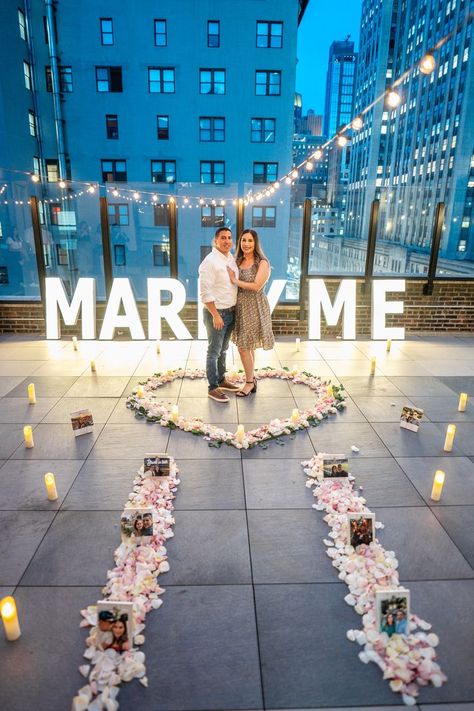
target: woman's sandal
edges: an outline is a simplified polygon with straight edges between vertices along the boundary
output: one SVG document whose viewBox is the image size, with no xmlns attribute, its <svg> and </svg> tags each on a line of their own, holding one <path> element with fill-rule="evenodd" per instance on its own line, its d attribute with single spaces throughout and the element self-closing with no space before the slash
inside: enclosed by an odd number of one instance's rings
<svg viewBox="0 0 474 711">
<path fill-rule="evenodd" d="M 257 385 L 255 377 L 253 381 L 246 381 L 246 384 L 253 384 L 253 385 L 252 389 L 247 392 L 246 393 L 241 390 L 236 392 L 236 396 L 239 397 L 246 397 L 251 394 L 256 392 L 257 390 Z"/>
</svg>

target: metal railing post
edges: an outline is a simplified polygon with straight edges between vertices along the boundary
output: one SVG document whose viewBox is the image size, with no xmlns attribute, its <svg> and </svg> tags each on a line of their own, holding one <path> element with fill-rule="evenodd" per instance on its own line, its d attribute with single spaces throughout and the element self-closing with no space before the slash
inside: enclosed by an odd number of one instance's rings
<svg viewBox="0 0 474 711">
<path fill-rule="evenodd" d="M 99 197 L 100 207 L 100 219 L 103 254 L 103 263 L 105 286 L 106 296 L 109 297 L 112 286 L 113 278 L 112 257 L 110 239 L 108 208 L 108 202 L 106 197 Z"/>
<path fill-rule="evenodd" d="M 369 227 L 364 279 L 363 290 L 364 292 L 367 287 L 368 282 L 372 279 L 377 235 L 378 221 L 380 202 L 378 199 L 372 201 L 371 207 Z"/>
<path fill-rule="evenodd" d="M 244 202 L 242 198 L 239 198 L 237 203 L 236 214 L 236 234 L 234 239 L 235 243 L 236 243 L 244 228 L 244 215 L 245 213 Z"/>
<path fill-rule="evenodd" d="M 301 248 L 300 269 L 300 286 L 299 291 L 300 313 L 300 319 L 304 319 L 306 314 L 307 290 L 307 282 L 308 278 L 311 229 L 312 203 L 311 199 L 307 198 L 304 200 L 303 213 L 302 236 Z"/>
<path fill-rule="evenodd" d="M 428 272 L 428 279 L 423 288 L 423 295 L 431 295 L 433 292 L 433 284 L 436 277 L 437 265 L 444 221 L 445 217 L 445 204 L 444 202 L 437 203 L 433 225 L 429 267 Z"/>
<path fill-rule="evenodd" d="M 171 198 L 168 206 L 169 212 L 169 226 L 170 248 L 170 278 L 178 278 L 178 255 L 177 232 L 177 210 L 175 198 Z"/>
<path fill-rule="evenodd" d="M 40 297 L 43 305 L 43 309 L 45 309 L 45 287 L 46 269 L 42 239 L 41 227 L 39 215 L 39 208 L 37 196 L 30 196 L 30 204 L 32 225 L 35 249 L 36 262 L 39 282 Z"/>
</svg>

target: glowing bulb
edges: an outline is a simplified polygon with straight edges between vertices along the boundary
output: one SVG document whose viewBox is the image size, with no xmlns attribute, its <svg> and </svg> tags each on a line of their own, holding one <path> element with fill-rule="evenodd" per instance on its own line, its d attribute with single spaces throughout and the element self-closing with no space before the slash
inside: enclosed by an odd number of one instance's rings
<svg viewBox="0 0 474 711">
<path fill-rule="evenodd" d="M 289 176 L 285 178 L 285 182 L 287 185 L 291 185 L 292 181 L 291 176 L 290 178 Z"/>
<path fill-rule="evenodd" d="M 314 158 L 317 160 L 321 159 L 322 155 L 322 151 L 318 149 L 319 150 L 316 150 L 314 154 Z"/>
<path fill-rule="evenodd" d="M 171 204 L 175 203 L 175 198 L 172 196 L 170 196 L 169 201 Z"/>
<path fill-rule="evenodd" d="M 277 189 L 280 187 L 280 183 L 278 181 L 274 183 L 273 186 L 276 190 Z"/>
<path fill-rule="evenodd" d="M 360 130 L 363 126 L 363 120 L 361 116 L 358 116 L 354 118 L 351 125 L 354 130 Z"/>
<path fill-rule="evenodd" d="M 186 205 L 187 204 L 189 203 L 189 200 L 186 196 L 183 201 Z"/>
<path fill-rule="evenodd" d="M 428 52 L 422 59 L 419 66 L 420 70 L 423 74 L 428 75 L 435 69 L 436 63 L 435 59 L 433 55 Z"/>
<path fill-rule="evenodd" d="M 152 197 L 152 201 L 156 202 L 158 200 L 158 196 L 155 194 L 153 194 Z"/>
<path fill-rule="evenodd" d="M 221 206 L 225 206 L 225 200 L 221 200 L 220 203 Z"/>
<path fill-rule="evenodd" d="M 347 139 L 345 136 L 341 135 L 340 134 L 337 138 L 337 143 L 340 147 L 344 147 L 347 143 Z"/>
<path fill-rule="evenodd" d="M 392 90 L 389 90 L 386 96 L 386 101 L 387 105 L 391 108 L 397 108 L 401 101 L 401 97 L 400 96 L 396 91 Z"/>
<path fill-rule="evenodd" d="M 140 194 L 139 193 L 135 191 L 133 194 L 133 198 L 136 200 L 138 200 L 140 198 Z"/>
<path fill-rule="evenodd" d="M 314 165 L 313 164 L 312 162 L 308 161 L 306 163 L 306 170 L 309 171 L 313 170 Z"/>
<path fill-rule="evenodd" d="M 92 185 L 90 185 L 87 189 L 88 192 L 92 194 L 95 192 L 95 187 Z"/>
<path fill-rule="evenodd" d="M 38 175 L 34 174 L 32 174 L 31 178 L 32 182 L 37 183 L 41 180 L 40 179 Z"/>
<path fill-rule="evenodd" d="M 297 170 L 295 170 L 291 173 L 291 177 L 294 179 L 297 179 L 299 174 Z"/>
<path fill-rule="evenodd" d="M 67 186 L 66 185 L 65 181 L 61 180 L 58 183 L 59 187 L 62 189 L 63 189 Z"/>
<path fill-rule="evenodd" d="M 204 205 L 204 199 L 202 198 L 199 199 L 199 204 L 202 205 Z"/>
<path fill-rule="evenodd" d="M 114 197 L 118 197 L 119 195 L 119 191 L 115 188 L 112 192 L 112 193 Z"/>
</svg>

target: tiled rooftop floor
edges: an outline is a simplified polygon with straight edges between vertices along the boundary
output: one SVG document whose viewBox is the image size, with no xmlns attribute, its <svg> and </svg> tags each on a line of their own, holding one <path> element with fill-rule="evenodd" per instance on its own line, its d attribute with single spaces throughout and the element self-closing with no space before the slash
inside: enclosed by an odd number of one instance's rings
<svg viewBox="0 0 474 711">
<path fill-rule="evenodd" d="M 204 362 L 204 342 L 163 342 L 160 357 L 149 342 L 81 343 L 77 353 L 69 341 L 49 342 L 13 335 L 0 338 L 0 594 L 16 595 L 23 635 L 16 643 L 7 644 L 0 633 L 0 708 L 4 711 L 65 711 L 84 680 L 79 674 L 86 633 L 79 628 L 79 609 L 98 600 L 119 539 L 119 516 L 145 451 L 167 449 L 178 461 L 182 481 L 177 495 L 175 536 L 168 546 L 171 571 L 159 579 L 167 591 L 162 608 L 147 617 L 145 650 L 149 677 L 148 690 L 136 682 L 123 685 L 119 697 L 122 711 L 202 711 L 284 709 L 400 709 L 400 702 L 374 665 L 360 664 L 357 647 L 346 640 L 346 629 L 360 626 L 360 618 L 342 600 L 347 591 L 329 562 L 322 541 L 328 531 L 305 484 L 300 462 L 318 450 L 348 452 L 352 470 L 377 518 L 386 524 L 379 539 L 399 556 L 401 581 L 411 589 L 413 610 L 431 622 L 440 639 L 439 658 L 450 681 L 440 689 L 422 688 L 418 708 L 424 711 L 474 711 L 474 337 L 413 338 L 393 345 L 389 356 L 383 343 L 330 341 L 302 344 L 298 353 L 293 342 L 278 342 L 274 352 L 259 355 L 259 365 L 296 365 L 344 383 L 350 398 L 345 412 L 281 445 L 242 453 L 230 448 L 210 449 L 203 440 L 136 420 L 123 400 L 137 381 L 163 367 L 200 367 Z M 312 403 L 308 389 L 269 380 L 260 383 L 257 395 L 222 406 L 207 399 L 205 381 L 176 382 L 162 389 L 163 398 L 179 403 L 180 412 L 198 414 L 229 429 L 263 422 Z M 95 416 L 94 434 L 74 439 L 68 418 L 70 411 L 90 406 Z M 398 416 L 403 403 L 424 407 L 426 416 L 418 434 L 399 429 Z M 429 500 L 433 473 L 438 467 L 446 470 L 446 482 L 440 503 Z M 45 499 L 42 476 L 48 470 L 56 473 L 60 498 L 52 503 Z M 454 452 L 443 453 L 444 433 L 448 422 L 457 422 Z M 33 425 L 35 448 L 27 451 L 21 442 L 24 423 Z M 26 403 L 26 385 L 35 382 L 38 401 L 34 407 Z M 456 412 L 460 390 L 471 395 L 465 414 Z M 370 356 L 377 355 L 377 376 L 368 377 Z M 97 361 L 97 377 L 88 371 L 91 356 Z M 349 450 L 353 443 L 361 449 L 358 455 Z"/>
</svg>

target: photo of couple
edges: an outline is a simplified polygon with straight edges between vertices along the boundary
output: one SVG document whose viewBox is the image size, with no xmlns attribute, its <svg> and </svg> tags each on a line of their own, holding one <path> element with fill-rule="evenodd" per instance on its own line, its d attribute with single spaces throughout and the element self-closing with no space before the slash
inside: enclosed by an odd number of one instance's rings
<svg viewBox="0 0 474 711">
<path fill-rule="evenodd" d="M 97 603 L 97 647 L 102 650 L 112 649 L 119 653 L 130 650 L 132 646 L 131 641 L 132 637 L 131 630 L 132 608 L 132 603 L 124 602 L 119 602 L 101 601 Z"/>
<path fill-rule="evenodd" d="M 349 540 L 350 544 L 353 548 L 357 548 L 360 545 L 369 545 L 374 539 L 375 519 L 374 514 L 348 514 L 349 532 Z"/>
<path fill-rule="evenodd" d="M 147 454 L 144 458 L 144 476 L 161 477 L 168 477 L 170 473 L 170 457 L 165 454 Z"/>
<path fill-rule="evenodd" d="M 332 458 L 328 459 L 323 459 L 323 478 L 347 478 L 349 475 L 349 467 L 347 458 Z"/>
<path fill-rule="evenodd" d="M 390 637 L 395 634 L 406 635 L 408 631 L 409 605 L 409 590 L 399 589 L 401 590 L 382 590 L 376 591 L 376 598 L 378 627 L 381 632 L 385 632 Z"/>
<path fill-rule="evenodd" d="M 141 543 L 140 539 L 153 536 L 153 514 L 152 509 L 142 509 L 126 509 L 123 513 L 121 519 L 121 532 L 123 540 L 134 540 Z"/>
<path fill-rule="evenodd" d="M 230 401 L 227 393 L 233 393 L 238 397 L 246 397 L 257 392 L 257 383 L 254 372 L 255 349 L 271 350 L 274 344 L 269 303 L 263 290 L 270 274 L 270 264 L 262 249 L 257 232 L 251 229 L 245 229 L 238 239 L 235 257 L 231 253 L 233 246 L 232 231 L 226 227 L 221 227 L 216 230 L 211 253 L 207 255 L 199 267 L 200 287 L 200 299 L 204 306 L 204 319 L 208 340 L 206 371 L 208 382 L 208 397 L 223 404 Z M 245 374 L 245 385 L 241 388 L 225 380 L 227 349 L 231 338 L 238 348 Z"/>
</svg>

